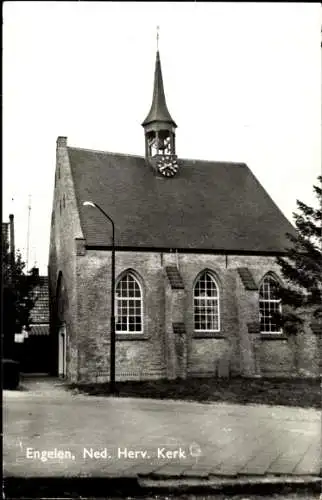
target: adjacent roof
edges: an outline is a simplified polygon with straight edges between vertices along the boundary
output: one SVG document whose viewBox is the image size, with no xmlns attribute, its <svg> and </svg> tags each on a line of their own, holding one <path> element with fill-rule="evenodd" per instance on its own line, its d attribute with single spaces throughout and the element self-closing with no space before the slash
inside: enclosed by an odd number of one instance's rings
<svg viewBox="0 0 322 500">
<path fill-rule="evenodd" d="M 33 336 L 41 336 L 45 335 L 46 336 L 50 334 L 49 325 L 49 324 L 40 325 L 36 324 L 38 325 L 30 325 L 30 330 L 28 331 L 28 335 Z"/>
<path fill-rule="evenodd" d="M 162 74 L 160 56 L 157 50 L 155 68 L 154 83 L 153 96 L 152 101 L 151 108 L 146 118 L 142 124 L 144 126 L 150 123 L 155 121 L 171 123 L 175 127 L 177 127 L 171 116 L 168 110 L 165 97 Z"/>
<path fill-rule="evenodd" d="M 247 165 L 239 163 L 210 162 L 199 160 L 180 160 L 179 172 L 172 178 L 165 178 L 157 175 L 143 157 L 67 147 L 79 210 L 82 229 L 88 246 L 111 246 L 111 229 L 109 221 L 95 208 L 82 206 L 83 201 L 90 200 L 98 204 L 115 222 L 115 243 L 117 247 L 226 251 L 235 252 L 282 252 L 289 244 L 286 233 L 296 231 L 269 196 L 250 170 Z"/>
<path fill-rule="evenodd" d="M 34 290 L 35 298 L 36 296 L 36 301 L 30 315 L 32 324 L 41 323 L 49 323 L 49 296 L 48 281 L 48 277 L 42 276 L 40 278 L 40 283 Z"/>
</svg>

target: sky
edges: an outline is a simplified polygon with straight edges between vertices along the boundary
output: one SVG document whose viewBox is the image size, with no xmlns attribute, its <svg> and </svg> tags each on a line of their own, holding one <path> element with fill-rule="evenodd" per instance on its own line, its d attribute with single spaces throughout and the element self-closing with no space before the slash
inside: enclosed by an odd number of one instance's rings
<svg viewBox="0 0 322 500">
<path fill-rule="evenodd" d="M 246 162 L 265 189 L 291 222 L 297 199 L 312 205 L 315 201 L 313 186 L 321 172 L 321 6 L 317 3 L 276 3 L 128 2 L 9 2 L 3 3 L 3 220 L 8 221 L 10 212 L 14 214 L 16 248 L 20 250 L 29 268 L 36 264 L 42 274 L 47 274 L 51 214 L 54 184 L 56 142 L 57 136 L 68 136 L 68 146 L 140 155 L 144 155 L 144 134 L 141 125 L 151 106 L 156 50 L 156 32 L 159 25 L 159 46 L 166 98 L 170 113 L 177 124 L 176 143 L 178 157 L 209 160 Z"/>
</svg>

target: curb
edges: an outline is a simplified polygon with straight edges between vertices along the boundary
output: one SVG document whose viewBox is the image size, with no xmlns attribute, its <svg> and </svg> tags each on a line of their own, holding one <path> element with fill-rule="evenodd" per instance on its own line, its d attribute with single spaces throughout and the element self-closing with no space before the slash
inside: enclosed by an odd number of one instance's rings
<svg viewBox="0 0 322 500">
<path fill-rule="evenodd" d="M 4 498 L 65 498 L 92 497 L 111 498 L 111 495 L 122 497 L 128 496 L 142 498 L 149 495 L 165 493 L 170 494 L 203 494 L 262 494 L 269 495 L 275 493 L 285 494 L 295 492 L 321 493 L 322 478 L 314 476 L 303 476 L 299 477 L 283 476 L 247 477 L 233 478 L 217 477 L 203 479 L 199 478 L 169 479 L 155 479 L 150 476 L 128 477 L 117 476 L 103 477 L 29 477 L 10 476 L 4 478 L 3 483 Z"/>
<path fill-rule="evenodd" d="M 300 491 L 321 492 L 322 478 L 312 476 L 300 477 L 271 476 L 267 477 L 248 477 L 232 478 L 214 477 L 211 479 L 187 479 L 152 480 L 148 478 L 139 479 L 140 485 L 146 488 L 152 487 L 155 491 L 158 488 L 166 488 L 166 491 L 178 493 L 211 493 L 240 494 L 263 493 L 268 494 L 278 492 L 278 493 Z"/>
</svg>

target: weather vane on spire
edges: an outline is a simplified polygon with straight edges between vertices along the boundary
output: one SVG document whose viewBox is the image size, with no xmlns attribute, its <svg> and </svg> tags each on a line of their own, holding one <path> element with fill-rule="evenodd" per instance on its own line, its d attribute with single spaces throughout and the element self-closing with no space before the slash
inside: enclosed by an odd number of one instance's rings
<svg viewBox="0 0 322 500">
<path fill-rule="evenodd" d="M 157 28 L 157 38 L 156 36 L 157 42 L 157 52 L 159 49 L 159 31 L 160 27 L 158 25 Z"/>
</svg>

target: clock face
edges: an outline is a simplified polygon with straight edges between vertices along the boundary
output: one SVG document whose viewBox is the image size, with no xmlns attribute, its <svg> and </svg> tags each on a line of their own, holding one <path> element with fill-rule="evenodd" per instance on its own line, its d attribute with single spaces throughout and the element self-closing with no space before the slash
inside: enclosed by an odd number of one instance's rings
<svg viewBox="0 0 322 500">
<path fill-rule="evenodd" d="M 166 177 L 171 177 L 175 175 L 177 173 L 178 169 L 178 165 L 176 159 L 174 158 L 164 157 L 166 158 L 160 158 L 157 165 L 158 165 L 158 169 L 161 174 Z"/>
</svg>

